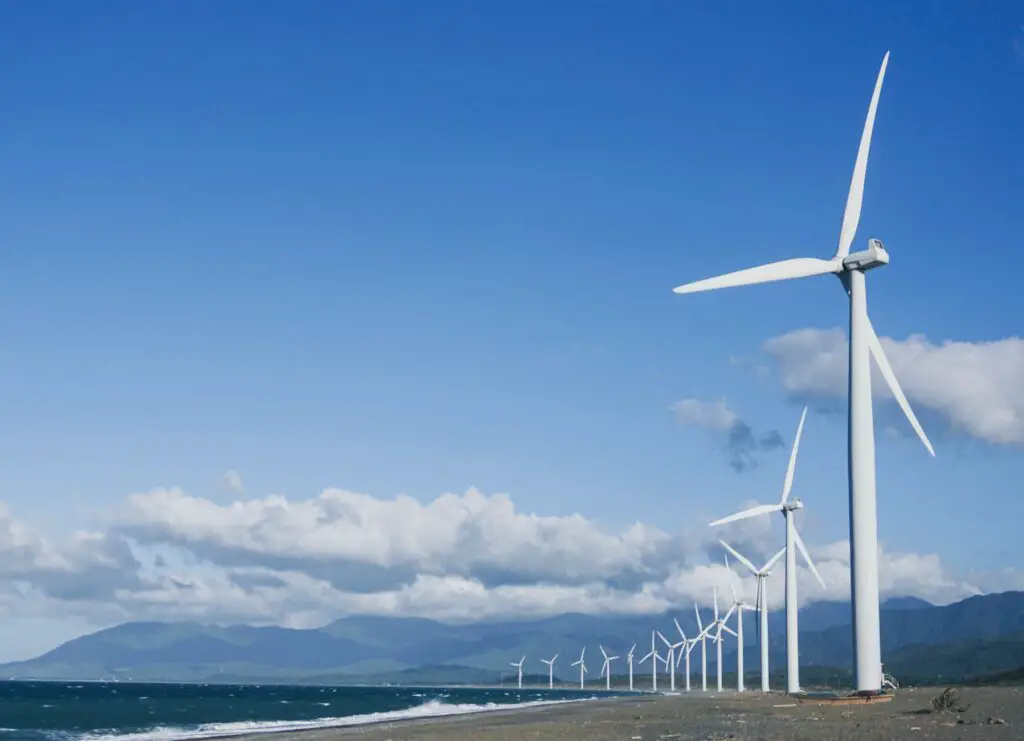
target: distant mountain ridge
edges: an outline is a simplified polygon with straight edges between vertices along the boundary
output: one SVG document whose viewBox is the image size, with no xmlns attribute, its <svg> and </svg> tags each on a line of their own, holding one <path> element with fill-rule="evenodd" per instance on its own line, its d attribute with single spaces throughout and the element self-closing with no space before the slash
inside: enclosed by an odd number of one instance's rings
<svg viewBox="0 0 1024 741">
<path fill-rule="evenodd" d="M 183 681 L 319 681 L 331 683 L 398 682 L 493 683 L 512 674 L 508 663 L 527 655 L 526 674 L 539 676 L 547 672 L 539 660 L 559 653 L 555 676 L 571 678 L 569 667 L 585 644 L 595 679 L 600 665 L 599 644 L 623 656 L 637 642 L 638 657 L 647 652 L 653 627 L 668 636 L 677 636 L 671 617 L 676 616 L 689 636 L 698 632 L 692 610 L 657 616 L 564 614 L 536 620 L 496 620 L 456 625 L 420 618 L 352 616 L 313 630 L 264 627 L 149 622 L 127 623 L 72 640 L 33 660 L 0 665 L 0 677 L 26 679 L 118 679 Z M 910 597 L 887 601 L 882 608 L 883 659 L 888 670 L 914 671 L 913 676 L 977 677 L 1008 672 L 1024 664 L 1024 591 L 972 597 L 951 605 L 937 606 Z M 822 602 L 801 609 L 801 665 L 821 667 L 849 667 L 852 657 L 849 603 Z M 784 616 L 781 611 L 769 614 L 770 649 L 775 667 L 782 667 L 785 643 Z M 745 619 L 748 667 L 753 667 L 756 654 L 756 619 L 748 613 Z M 735 669 L 735 647 L 726 642 L 725 670 Z M 625 671 L 624 657 L 615 664 L 616 673 Z M 714 665 L 714 651 L 709 651 L 709 672 Z M 705 623 L 712 616 L 704 609 Z"/>
</svg>

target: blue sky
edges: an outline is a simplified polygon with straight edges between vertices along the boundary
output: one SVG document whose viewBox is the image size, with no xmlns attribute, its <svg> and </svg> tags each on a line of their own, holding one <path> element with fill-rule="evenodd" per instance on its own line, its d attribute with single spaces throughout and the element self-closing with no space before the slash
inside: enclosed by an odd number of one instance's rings
<svg viewBox="0 0 1024 741">
<path fill-rule="evenodd" d="M 800 413 L 777 380 L 756 373 L 766 340 L 796 329 L 845 327 L 845 302 L 834 281 L 816 280 L 680 298 L 670 289 L 686 281 L 775 259 L 833 254 L 872 83 L 885 50 L 893 51 L 876 125 L 857 250 L 870 235 L 884 239 L 893 262 L 869 280 L 869 309 L 879 333 L 899 341 L 921 333 L 933 344 L 999 342 L 1020 333 L 1020 206 L 1024 201 L 1024 13 L 1019 4 L 819 3 L 492 3 L 36 2 L 0 9 L 3 245 L 0 298 L 5 423 L 0 429 L 0 496 L 16 518 L 59 538 L 81 527 L 101 528 L 127 495 L 165 485 L 225 504 L 232 497 L 218 481 L 227 468 L 241 472 L 248 495 L 307 499 L 329 485 L 388 498 L 402 492 L 427 502 L 443 492 L 507 492 L 520 510 L 547 515 L 582 514 L 615 530 L 639 520 L 670 532 L 779 494 L 786 451 L 764 453 L 753 471 L 734 473 L 713 434 L 680 424 L 667 409 L 679 399 L 723 400 L 759 433 L 776 428 L 789 445 Z M 940 556 L 955 573 L 990 572 L 1013 560 L 1024 468 L 1018 439 L 994 443 L 951 422 L 942 398 L 931 409 L 907 388 L 939 451 L 932 461 L 913 438 L 879 435 L 880 535 L 885 544 Z M 846 537 L 845 420 L 815 411 L 808 419 L 796 488 L 808 505 L 808 526 L 822 542 Z M 960 375 L 948 383 L 980 388 L 992 380 Z"/>
</svg>

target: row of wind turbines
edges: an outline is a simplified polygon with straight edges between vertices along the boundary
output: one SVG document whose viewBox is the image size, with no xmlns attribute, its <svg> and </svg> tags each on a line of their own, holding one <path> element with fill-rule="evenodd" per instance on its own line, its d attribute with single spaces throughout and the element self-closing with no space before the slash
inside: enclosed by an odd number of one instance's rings
<svg viewBox="0 0 1024 741">
<path fill-rule="evenodd" d="M 672 619 L 680 639 L 673 642 L 657 629 L 651 632 L 651 650 L 638 661 L 638 665 L 651 661 L 651 690 L 657 692 L 659 662 L 668 671 L 670 691 L 676 691 L 676 670 L 685 660 L 684 685 L 686 692 L 691 690 L 691 653 L 699 644 L 701 648 L 701 690 L 707 691 L 707 639 L 715 644 L 717 655 L 717 691 L 723 691 L 723 633 L 733 636 L 737 641 L 736 661 L 737 691 L 744 692 L 744 611 L 758 612 L 761 682 L 761 691 L 770 691 L 767 589 L 766 581 L 779 559 L 785 554 L 785 596 L 787 663 L 787 692 L 799 692 L 799 667 L 796 550 L 800 553 L 821 586 L 825 584 L 795 526 L 792 514 L 803 506 L 799 499 L 790 499 L 799 448 L 807 412 L 806 407 L 802 413 L 787 466 L 781 499 L 777 504 L 757 506 L 712 522 L 710 526 L 720 526 L 742 519 L 781 511 L 786 521 L 786 545 L 759 567 L 724 540 L 719 541 L 726 550 L 725 565 L 729 570 L 729 553 L 757 579 L 755 604 L 751 605 L 740 598 L 734 585 L 735 574 L 730 570 L 729 586 L 734 600 L 724 615 L 720 614 L 717 584 L 713 588 L 713 620 L 705 626 L 698 605 L 693 605 L 699 633 L 689 638 L 676 618 Z M 611 662 L 621 657 L 607 653 L 604 646 L 598 645 L 604 660 L 599 676 L 605 679 L 605 689 L 611 689 Z M 635 643 L 626 654 L 629 689 L 634 690 Z M 579 686 L 583 690 L 587 671 L 584 647 L 578 660 L 570 665 L 579 669 Z M 548 687 L 554 688 L 554 666 L 559 654 L 541 660 L 548 668 Z M 519 661 L 510 664 L 518 670 L 518 688 L 522 688 L 523 667 L 526 659 L 524 655 Z M 727 624 L 734 614 L 736 618 L 736 630 Z M 659 652 L 658 639 L 665 646 L 665 656 Z"/>
</svg>

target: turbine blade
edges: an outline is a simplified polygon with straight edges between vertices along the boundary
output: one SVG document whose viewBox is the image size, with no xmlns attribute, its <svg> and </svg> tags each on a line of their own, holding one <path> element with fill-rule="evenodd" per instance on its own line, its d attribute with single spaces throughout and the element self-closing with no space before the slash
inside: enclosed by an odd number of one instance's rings
<svg viewBox="0 0 1024 741">
<path fill-rule="evenodd" d="M 935 452 L 930 442 L 905 396 L 886 356 L 884 350 L 869 318 L 867 323 L 869 330 L 868 336 L 870 350 L 883 377 L 886 381 L 893 395 L 916 433 L 930 454 L 935 458 Z"/>
<path fill-rule="evenodd" d="M 698 625 L 698 629 L 702 632 L 704 630 L 699 610 L 695 602 L 694 607 L 697 621 Z"/>
<path fill-rule="evenodd" d="M 673 291 L 678 294 L 687 294 L 729 287 L 735 287 L 807 277 L 837 272 L 841 267 L 841 262 L 834 260 L 825 260 L 817 258 L 794 258 L 745 269 L 693 282 L 676 287 Z"/>
<path fill-rule="evenodd" d="M 847 256 L 859 224 L 870 147 L 877 107 L 890 53 L 887 51 L 883 59 L 871 100 L 856 159 L 841 230 L 837 252 L 835 257 L 841 259 Z"/>
<path fill-rule="evenodd" d="M 719 539 L 719 543 L 754 574 L 756 574 L 757 570 L 751 561 L 742 555 L 723 540 Z"/>
<path fill-rule="evenodd" d="M 710 523 L 709 526 L 716 526 L 768 513 L 780 511 L 783 508 L 778 504 L 770 505 L 759 505 L 732 515 L 717 520 Z"/>
<path fill-rule="evenodd" d="M 719 611 L 717 597 L 717 586 L 713 586 L 713 596 L 714 618 L 716 622 L 719 617 Z"/>
<path fill-rule="evenodd" d="M 673 618 L 673 621 L 677 630 L 685 642 L 686 636 L 677 619 Z"/>
<path fill-rule="evenodd" d="M 823 588 L 826 587 L 825 583 L 812 560 L 798 531 L 794 527 L 793 531 L 794 535 L 794 542 L 811 570 Z"/>
<path fill-rule="evenodd" d="M 782 496 L 780 504 L 786 504 L 792 487 L 798 450 L 804 424 L 807 412 L 807 407 L 804 407 L 801 416 L 791 452 L 786 472 Z"/>
<path fill-rule="evenodd" d="M 732 615 L 736 609 L 735 603 L 727 612 L 725 616 L 721 621 L 723 624 L 727 623 L 729 619 Z"/>
<path fill-rule="evenodd" d="M 723 624 L 721 627 L 722 630 L 732 635 L 733 636 L 738 638 L 738 634 L 734 631 L 728 626 Z"/>
<path fill-rule="evenodd" d="M 770 570 L 785 552 L 785 547 L 783 547 L 762 567 L 762 572 Z"/>
<path fill-rule="evenodd" d="M 668 647 L 671 647 L 671 643 L 659 632 L 661 631 L 657 631 L 657 635 L 660 640 Z"/>
</svg>

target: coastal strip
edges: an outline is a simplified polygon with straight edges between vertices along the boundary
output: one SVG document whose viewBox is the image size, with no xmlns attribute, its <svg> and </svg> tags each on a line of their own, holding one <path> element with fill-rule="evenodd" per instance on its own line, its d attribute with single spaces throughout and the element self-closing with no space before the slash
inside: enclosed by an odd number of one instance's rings
<svg viewBox="0 0 1024 741">
<path fill-rule="evenodd" d="M 824 741 L 839 739 L 913 738 L 925 741 L 968 738 L 983 733 L 986 741 L 1008 741 L 1021 738 L 1024 727 L 1024 688 L 1015 687 L 967 688 L 963 692 L 968 708 L 963 714 L 935 713 L 930 708 L 930 699 L 940 691 L 931 687 L 900 692 L 891 703 L 833 707 L 797 703 L 783 694 L 693 694 L 628 696 L 455 715 L 273 734 L 273 741 L 429 741 L 645 741 L 701 739 Z M 268 733 L 237 737 L 248 741 L 267 741 Z"/>
</svg>

